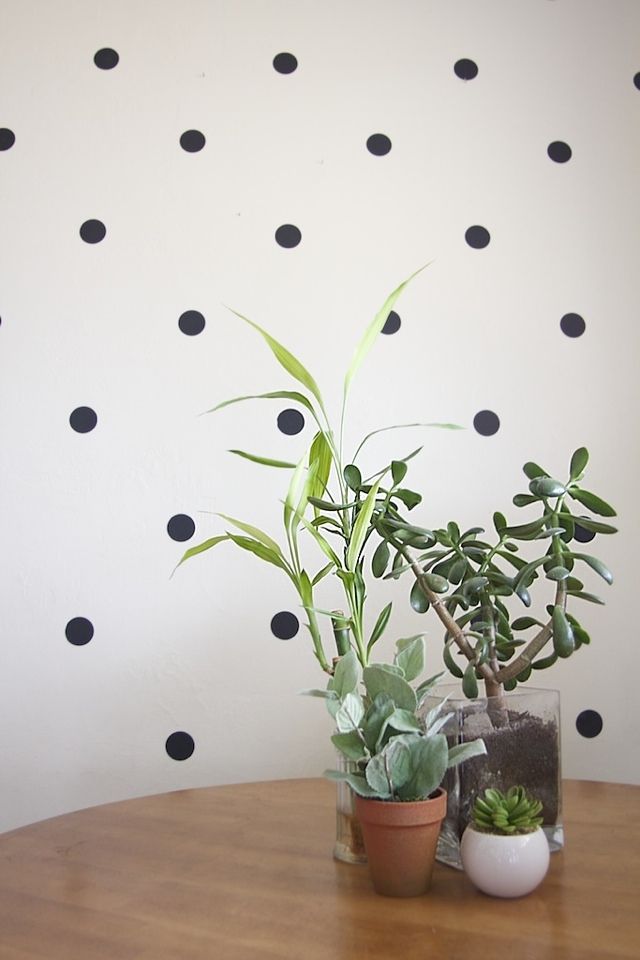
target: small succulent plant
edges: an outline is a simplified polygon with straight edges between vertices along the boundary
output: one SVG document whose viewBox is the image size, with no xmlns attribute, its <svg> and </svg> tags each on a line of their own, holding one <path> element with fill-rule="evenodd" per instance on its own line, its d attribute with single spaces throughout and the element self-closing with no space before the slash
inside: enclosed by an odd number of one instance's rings
<svg viewBox="0 0 640 960">
<path fill-rule="evenodd" d="M 542 803 L 528 794 L 523 786 L 513 786 L 505 793 L 493 788 L 486 789 L 483 796 L 476 799 L 473 811 L 474 826 L 482 832 L 503 835 L 523 834 L 532 832 L 543 823 L 543 818 L 539 815 L 542 810 Z"/>
</svg>

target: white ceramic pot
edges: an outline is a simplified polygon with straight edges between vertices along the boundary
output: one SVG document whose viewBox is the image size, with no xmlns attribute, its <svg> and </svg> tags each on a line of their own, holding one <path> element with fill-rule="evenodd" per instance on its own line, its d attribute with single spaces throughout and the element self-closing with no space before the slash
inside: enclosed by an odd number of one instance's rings
<svg viewBox="0 0 640 960">
<path fill-rule="evenodd" d="M 519 835 L 498 835 L 480 832 L 468 825 L 464 833 L 461 844 L 461 854 L 463 867 L 472 883 L 483 892 L 493 896 L 506 898 L 525 896 L 539 885 L 547 873 L 550 857 L 547 839 L 541 827 L 531 833 Z"/>
</svg>

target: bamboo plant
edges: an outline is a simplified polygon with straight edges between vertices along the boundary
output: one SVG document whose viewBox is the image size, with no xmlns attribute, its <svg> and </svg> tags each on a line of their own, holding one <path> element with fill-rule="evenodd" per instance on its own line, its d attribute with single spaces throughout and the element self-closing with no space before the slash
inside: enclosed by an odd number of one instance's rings
<svg viewBox="0 0 640 960">
<path fill-rule="evenodd" d="M 223 513 L 217 515 L 228 524 L 226 531 L 186 550 L 178 565 L 226 541 L 279 568 L 290 579 L 304 609 L 315 656 L 324 672 L 332 676 L 336 660 L 353 648 L 361 667 L 368 666 L 373 648 L 387 627 L 393 604 L 387 603 L 369 630 L 365 621 L 366 582 L 365 577 L 365 552 L 370 538 L 383 520 L 391 528 L 399 524 L 398 506 L 411 511 L 421 500 L 421 495 L 402 486 L 408 462 L 420 452 L 420 447 L 380 468 L 373 476 L 363 479 L 358 460 L 365 446 L 377 433 L 411 427 L 459 428 L 453 423 L 407 423 L 384 427 L 366 434 L 349 460 L 343 454 L 347 406 L 353 380 L 404 289 L 425 267 L 421 267 L 391 293 L 364 332 L 345 375 L 338 431 L 333 429 L 317 382 L 298 358 L 260 326 L 236 311 L 231 312 L 259 333 L 280 365 L 302 386 L 301 390 L 286 389 L 237 397 L 223 401 L 205 412 L 212 413 L 237 403 L 252 400 L 288 400 L 301 406 L 312 418 L 317 428 L 311 444 L 297 464 L 233 448 L 229 453 L 262 466 L 291 471 L 283 506 L 283 544 L 278 542 L 256 526 Z M 316 607 L 314 588 L 331 573 L 340 581 L 344 610 L 321 610 Z M 301 539 L 309 536 L 317 548 L 318 570 L 307 570 L 301 560 Z M 329 617 L 337 656 L 328 655 L 319 618 Z M 410 526 L 397 534 L 417 547 L 428 547 L 432 539 L 413 536 Z"/>
</svg>

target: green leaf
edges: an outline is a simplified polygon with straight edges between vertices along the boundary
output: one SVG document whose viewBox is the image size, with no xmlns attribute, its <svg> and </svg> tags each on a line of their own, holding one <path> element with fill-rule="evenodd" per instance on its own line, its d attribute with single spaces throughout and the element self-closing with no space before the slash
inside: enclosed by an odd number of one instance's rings
<svg viewBox="0 0 640 960">
<path fill-rule="evenodd" d="M 505 516 L 500 512 L 496 511 L 493 515 L 493 521 L 494 527 L 498 535 L 501 536 L 502 532 L 507 526 L 507 522 Z"/>
<path fill-rule="evenodd" d="M 367 745 L 370 751 L 375 751 L 379 742 L 381 741 L 388 720 L 395 710 L 395 706 L 392 699 L 388 694 L 381 692 L 374 698 L 372 703 L 366 712 L 362 724 L 362 731 Z"/>
<path fill-rule="evenodd" d="M 303 477 L 306 465 L 307 457 L 306 452 L 295 468 L 287 493 L 284 506 L 284 524 L 286 530 L 290 530 L 296 507 L 299 501 L 300 495 L 304 485 Z"/>
<path fill-rule="evenodd" d="M 407 733 L 422 732 L 422 725 L 413 712 L 397 708 L 390 717 L 388 721 L 388 726 L 399 733 Z"/>
<path fill-rule="evenodd" d="M 544 469 L 534 462 L 526 462 L 523 467 L 523 471 L 530 480 L 540 477 L 547 477 L 549 475 Z"/>
<path fill-rule="evenodd" d="M 335 718 L 337 729 L 339 733 L 348 733 L 357 729 L 364 715 L 364 707 L 361 699 L 355 692 L 350 692 L 343 698 Z"/>
<path fill-rule="evenodd" d="M 407 472 L 407 464 L 403 461 L 394 460 L 391 464 L 391 472 L 394 486 L 396 486 L 402 482 Z"/>
<path fill-rule="evenodd" d="M 409 282 L 430 264 L 425 264 L 399 285 L 387 298 L 383 305 L 367 328 L 360 342 L 357 347 L 346 374 L 344 384 L 344 394 L 345 400 L 354 376 L 372 347 L 377 337 L 385 323 L 395 303 Z"/>
<path fill-rule="evenodd" d="M 608 534 L 614 534 L 618 532 L 617 528 L 611 525 L 582 516 L 571 517 L 575 524 L 584 529 L 595 533 Z M 567 515 L 561 512 L 560 516 L 561 520 L 565 519 Z"/>
<path fill-rule="evenodd" d="M 349 464 L 344 468 L 343 475 L 348 487 L 355 492 L 357 492 L 362 484 L 362 477 L 360 469 L 355 464 Z"/>
<path fill-rule="evenodd" d="M 390 553 L 388 545 L 386 541 L 382 540 L 379 544 L 374 553 L 372 558 L 371 565 L 372 573 L 375 578 L 379 578 L 383 576 L 386 570 L 390 557 Z"/>
<path fill-rule="evenodd" d="M 545 669 L 553 665 L 558 659 L 558 655 L 554 652 L 554 653 L 543 658 L 534 661 L 531 666 L 535 670 Z"/>
<path fill-rule="evenodd" d="M 322 398 L 318 387 L 312 376 L 295 356 L 262 328 L 255 323 L 233 309 L 229 308 L 232 313 L 259 332 L 278 361 L 291 376 L 306 387 L 318 401 L 321 407 L 324 408 Z"/>
<path fill-rule="evenodd" d="M 355 461 L 361 450 L 369 439 L 380 433 L 392 430 L 418 427 L 429 428 L 434 428 L 452 430 L 461 430 L 465 428 L 457 424 L 433 422 L 427 423 L 417 422 L 411 423 L 396 424 L 375 430 L 366 435 L 359 445 L 354 455 L 353 460 Z M 401 459 L 407 462 L 420 452 L 422 448 L 421 447 Z"/>
<path fill-rule="evenodd" d="M 392 602 L 389 602 L 384 608 L 379 615 L 372 631 L 367 647 L 367 651 L 370 652 L 374 645 L 379 640 L 387 626 L 390 616 L 392 608 Z"/>
<path fill-rule="evenodd" d="M 354 693 L 357 689 L 359 681 L 359 666 L 357 657 L 354 650 L 350 649 L 346 654 L 338 659 L 335 668 L 333 678 L 333 689 L 342 701 L 348 693 Z"/>
<path fill-rule="evenodd" d="M 306 396 L 296 391 L 285 391 L 274 391 L 262 394 L 241 396 L 224 401 L 204 412 L 206 414 L 214 412 L 230 405 L 248 400 L 259 399 L 288 399 L 305 407 L 317 420 L 317 416 L 313 406 Z"/>
<path fill-rule="evenodd" d="M 399 499 L 410 511 L 422 501 L 422 496 L 415 492 L 404 488 L 400 488 L 393 491 L 392 498 Z"/>
<path fill-rule="evenodd" d="M 516 494 L 513 498 L 512 502 L 515 506 L 519 507 L 523 507 L 531 504 L 538 501 L 540 498 L 531 494 Z"/>
<path fill-rule="evenodd" d="M 255 463 L 273 467 L 290 469 L 295 468 L 296 464 L 256 455 L 237 449 L 229 449 L 228 452 Z"/>
<path fill-rule="evenodd" d="M 309 488 L 309 496 L 322 497 L 325 492 L 333 460 L 333 455 L 325 434 L 323 431 L 318 431 L 314 437 L 310 448 L 309 457 L 309 463 L 317 462 L 317 470 Z"/>
<path fill-rule="evenodd" d="M 364 776 L 358 774 L 334 770 L 326 770 L 322 773 L 325 778 L 340 782 L 346 782 L 357 795 L 368 798 L 381 798 L 379 794 L 369 786 Z M 390 792 L 386 796 L 390 796 Z"/>
<path fill-rule="evenodd" d="M 571 457 L 570 468 L 570 479 L 573 481 L 578 480 L 586 468 L 589 458 L 588 448 L 582 447 L 576 450 Z"/>
<path fill-rule="evenodd" d="M 582 599 L 589 602 L 600 605 L 604 605 L 604 601 L 600 598 L 592 593 L 576 590 L 569 590 L 568 594 L 577 598 Z"/>
<path fill-rule="evenodd" d="M 524 630 L 536 625 L 541 627 L 544 625 L 538 620 L 529 616 L 524 616 L 513 621 L 512 625 L 512 629 L 518 631 Z"/>
<path fill-rule="evenodd" d="M 311 535 L 327 558 L 337 567 L 341 566 L 340 561 L 337 555 L 326 539 L 322 535 L 316 527 L 308 521 L 303 516 L 299 515 L 299 518 L 305 528 Z"/>
<path fill-rule="evenodd" d="M 464 672 L 462 680 L 462 689 L 465 696 L 470 699 L 478 698 L 478 684 L 473 663 L 469 663 Z"/>
<path fill-rule="evenodd" d="M 447 767 L 448 753 L 446 737 L 441 733 L 428 738 L 418 737 L 408 745 L 411 763 L 412 774 L 397 791 L 399 798 L 407 801 L 427 798 L 441 784 Z"/>
<path fill-rule="evenodd" d="M 613 576 L 611 572 L 602 561 L 592 556 L 583 554 L 574 553 L 566 554 L 576 560 L 581 560 L 589 566 L 609 584 L 613 584 Z"/>
<path fill-rule="evenodd" d="M 424 577 L 427 584 L 432 591 L 436 593 L 445 593 L 449 588 L 449 584 L 447 579 L 434 573 L 425 573 Z"/>
<path fill-rule="evenodd" d="M 326 511 L 340 511 L 352 508 L 355 504 L 355 502 L 347 503 L 336 503 L 312 496 L 310 496 L 309 501 L 313 506 Z"/>
<path fill-rule="evenodd" d="M 553 498 L 563 496 L 566 492 L 566 487 L 558 481 L 550 477 L 540 477 L 532 480 L 529 485 L 530 492 L 536 496 L 549 497 Z"/>
<path fill-rule="evenodd" d="M 287 569 L 284 561 L 280 554 L 271 549 L 258 540 L 240 536 L 227 531 L 228 536 L 238 547 L 252 553 L 261 559 L 274 565 L 282 569 Z"/>
<path fill-rule="evenodd" d="M 555 581 L 560 581 L 565 580 L 570 576 L 570 571 L 564 567 L 559 565 L 560 566 L 555 566 L 550 569 L 546 571 L 546 578 Z"/>
<path fill-rule="evenodd" d="M 486 747 L 482 739 L 478 739 L 465 743 L 461 743 L 449 749 L 447 769 L 449 769 L 474 757 L 488 754 L 487 753 Z"/>
<path fill-rule="evenodd" d="M 348 733 L 339 733 L 332 736 L 331 741 L 334 745 L 343 755 L 349 759 L 357 761 L 367 758 L 367 752 L 364 744 L 358 732 L 354 730 Z"/>
<path fill-rule="evenodd" d="M 611 505 L 594 494 L 588 491 L 576 488 L 570 488 L 568 492 L 569 496 L 581 503 L 593 512 L 601 516 L 610 517 L 616 516 L 616 511 Z"/>
<path fill-rule="evenodd" d="M 575 641 L 572 628 L 561 605 L 555 605 L 552 616 L 553 642 L 554 649 L 558 656 L 562 658 L 568 658 L 575 649 Z"/>
<path fill-rule="evenodd" d="M 314 577 L 312 581 L 312 586 L 315 586 L 335 568 L 335 564 L 333 562 L 329 562 L 329 563 L 319 570 Z"/>
<path fill-rule="evenodd" d="M 464 675 L 462 670 L 452 657 L 451 648 L 452 641 L 448 641 L 443 648 L 443 658 L 445 665 L 451 674 L 458 679 L 462 679 Z"/>
<path fill-rule="evenodd" d="M 425 663 L 425 650 L 424 639 L 421 635 L 405 640 L 399 640 L 396 645 L 397 650 L 394 661 L 404 672 L 405 679 L 409 682 L 413 681 L 423 672 Z"/>
<path fill-rule="evenodd" d="M 410 604 L 414 611 L 421 614 L 425 613 L 429 608 L 430 603 L 427 597 L 422 590 L 419 581 L 416 580 L 413 585 L 410 592 Z"/>
<path fill-rule="evenodd" d="M 385 693 L 392 699 L 396 707 L 415 711 L 417 704 L 415 692 L 406 680 L 399 676 L 389 672 L 377 665 L 365 667 L 363 673 L 363 680 L 369 697 L 374 700 L 379 693 Z"/>
<path fill-rule="evenodd" d="M 216 515 L 226 520 L 253 538 L 257 540 L 282 557 L 282 552 L 279 544 L 257 527 L 248 524 L 222 513 L 217 513 Z"/>
<path fill-rule="evenodd" d="M 539 532 L 543 529 L 544 521 L 542 518 L 526 524 L 518 525 L 504 528 L 503 533 L 512 538 L 518 540 L 529 540 L 534 539 Z"/>
<path fill-rule="evenodd" d="M 229 539 L 229 536 L 225 534 L 208 539 L 200 544 L 190 548 L 186 551 L 179 562 L 174 569 L 172 575 L 179 566 L 187 560 L 196 555 L 210 549 L 221 542 Z"/>
<path fill-rule="evenodd" d="M 354 571 L 357 565 L 360 552 L 364 543 L 369 525 L 375 505 L 376 498 L 380 484 L 379 480 L 370 490 L 361 507 L 354 524 L 351 535 L 351 540 L 347 549 L 346 558 L 346 566 L 349 571 Z"/>
</svg>

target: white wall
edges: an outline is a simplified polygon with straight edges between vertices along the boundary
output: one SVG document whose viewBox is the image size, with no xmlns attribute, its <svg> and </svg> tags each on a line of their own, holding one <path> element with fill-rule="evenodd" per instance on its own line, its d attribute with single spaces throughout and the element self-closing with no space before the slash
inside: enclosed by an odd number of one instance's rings
<svg viewBox="0 0 640 960">
<path fill-rule="evenodd" d="M 354 387 L 349 438 L 393 422 L 444 420 L 465 424 L 466 432 L 386 434 L 370 447 L 376 462 L 426 443 L 409 476 L 425 496 L 421 522 L 489 522 L 494 508 L 508 511 L 527 458 L 561 474 L 572 449 L 585 443 L 592 452 L 591 486 L 619 507 L 621 533 L 590 546 L 617 574 L 612 589 L 588 579 L 609 604 L 582 610 L 594 643 L 539 679 L 562 690 L 566 776 L 639 782 L 639 753 L 628 748 L 635 696 L 637 392 L 638 137 L 640 5 L 632 0 L 323 0 L 4 1 L 0 9 L 0 127 L 6 130 L 0 153 L 2 525 L 0 826 L 5 829 L 82 806 L 178 787 L 320 773 L 329 758 L 328 722 L 318 702 L 298 697 L 296 691 L 322 682 L 303 630 L 286 642 L 269 630 L 275 612 L 300 612 L 285 578 L 225 544 L 168 576 L 185 548 L 223 529 L 210 510 L 240 516 L 278 535 L 283 474 L 237 460 L 224 451 L 233 446 L 296 461 L 313 434 L 310 425 L 294 437 L 279 432 L 275 418 L 288 403 L 240 405 L 205 418 L 197 414 L 227 397 L 291 385 L 257 336 L 222 307 L 227 303 L 267 327 L 308 364 L 336 412 L 343 374 L 360 333 L 393 287 L 420 264 L 435 259 L 399 302 L 400 331 L 381 337 Z M 395 596 L 391 637 L 425 627 L 407 603 L 408 583 L 374 586 L 371 615 Z M 178 763 L 165 750 L 166 738 L 180 730 L 196 742 L 192 757 Z M 180 513 L 194 518 L 196 534 L 184 545 L 167 536 L 167 522 Z M 89 619 L 95 634 L 84 646 L 67 642 L 64 628 L 76 616 Z M 89 433 L 74 432 L 68 418 L 78 406 L 94 409 L 98 424 Z M 474 415 L 485 408 L 499 415 L 500 431 L 487 438 L 473 428 Z M 182 334 L 177 319 L 186 310 L 200 310 L 207 322 L 199 336 Z M 604 719 L 599 737 L 581 737 L 575 718 L 592 709 Z M 280 224 L 298 225 L 303 242 L 285 250 L 273 238 Z M 104 241 L 83 243 L 79 227 L 90 218 L 105 223 Z M 585 331 L 579 338 L 563 335 L 559 320 L 570 312 L 584 317 Z M 484 225 L 492 239 L 485 249 L 471 249 L 464 236 L 471 225 Z M 205 149 L 189 154 L 178 141 L 191 128 L 206 135 Z M 440 666 L 440 632 L 429 620 L 429 667 Z M 277 53 L 293 52 L 299 68 L 285 76 L 271 66 Z M 392 151 L 376 157 L 365 146 L 374 132 L 390 137 Z M 99 70 L 93 55 L 105 47 L 118 51 L 117 67 Z M 572 159 L 555 163 L 546 152 L 553 140 L 569 144 Z M 474 80 L 459 80 L 453 65 L 464 57 L 478 64 Z"/>
</svg>

